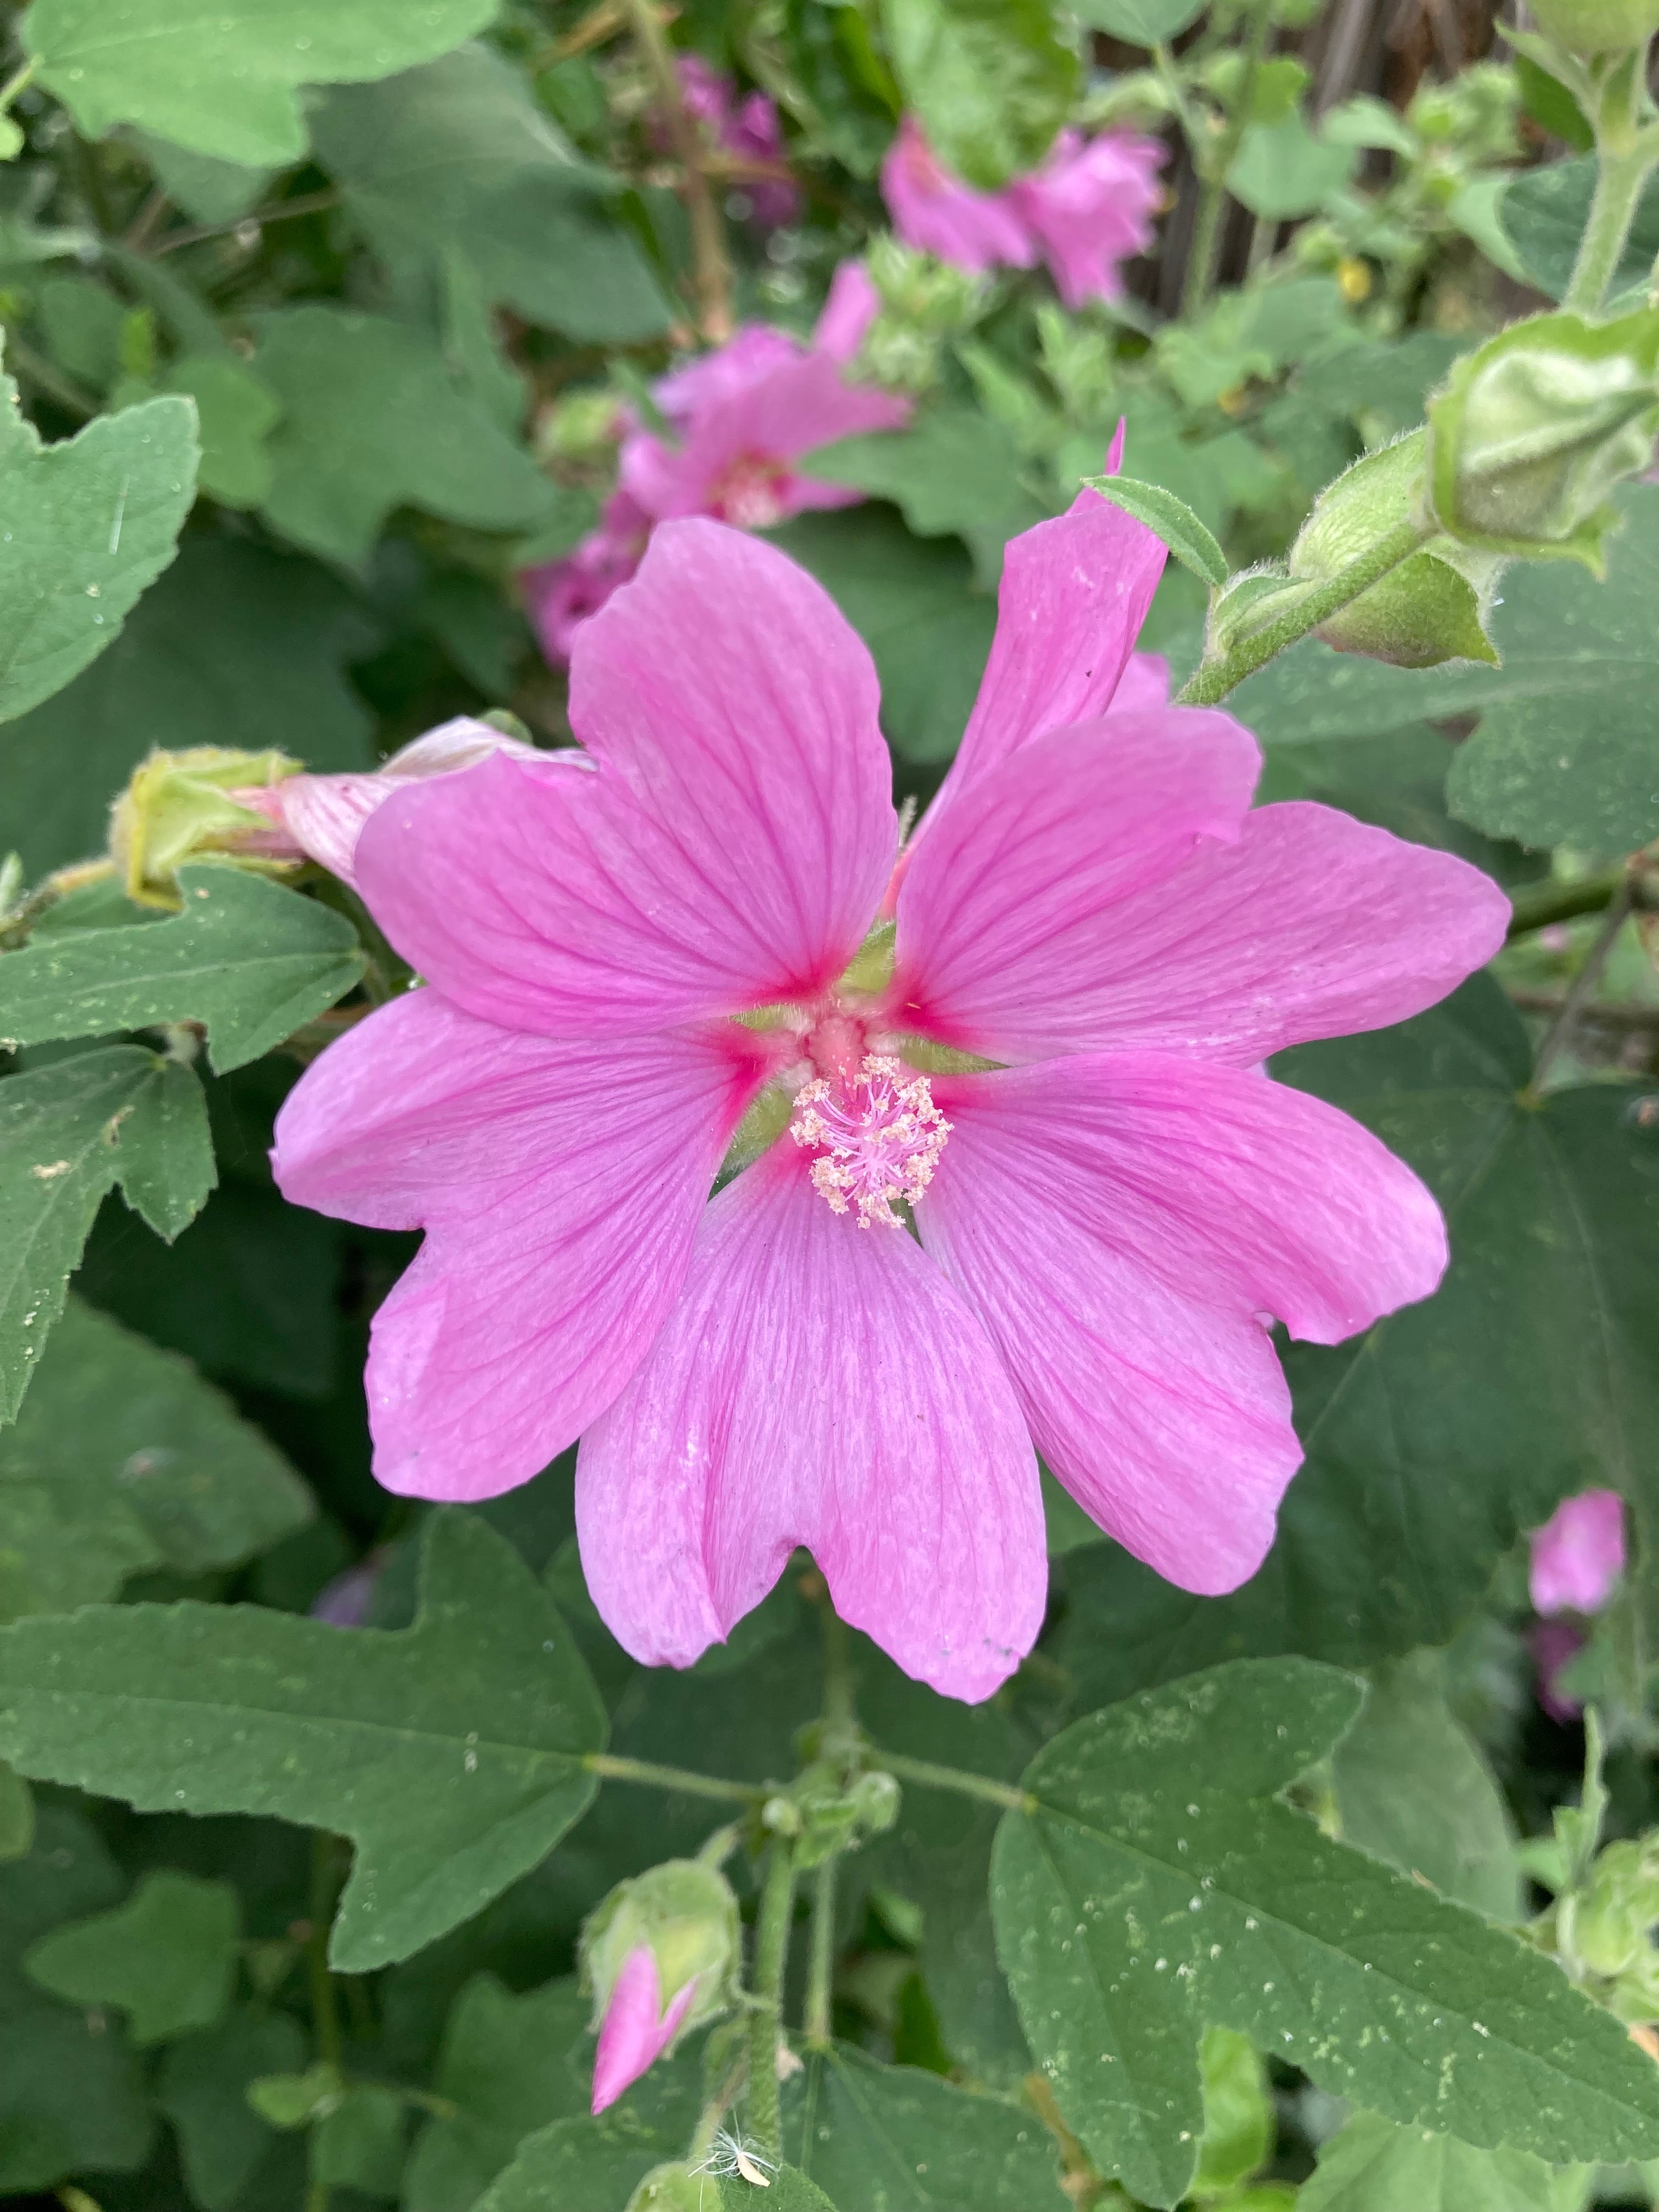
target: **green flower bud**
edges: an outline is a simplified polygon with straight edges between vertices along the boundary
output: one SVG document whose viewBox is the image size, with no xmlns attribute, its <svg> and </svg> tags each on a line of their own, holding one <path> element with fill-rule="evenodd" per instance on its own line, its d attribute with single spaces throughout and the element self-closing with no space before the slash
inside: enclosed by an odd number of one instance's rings
<svg viewBox="0 0 1659 2212">
<path fill-rule="evenodd" d="M 1618 2017 L 1632 2024 L 1659 2022 L 1659 1950 L 1650 1942 L 1644 1944 L 1633 1963 L 1618 1978 L 1607 1996 L 1607 2002 Z"/>
<path fill-rule="evenodd" d="M 1504 558 L 1437 538 L 1319 626 L 1317 635 L 1338 650 L 1358 653 L 1402 666 L 1424 667 L 1461 658 L 1495 664 L 1498 657 L 1484 628 Z M 1419 430 L 1362 458 L 1322 492 L 1289 556 L 1292 578 L 1326 581 L 1419 508 L 1425 481 L 1426 430 Z"/>
<path fill-rule="evenodd" d="M 1556 1929 L 1558 1944 L 1562 1954 L 1591 1973 L 1607 1979 L 1616 1977 L 1635 1964 L 1646 1944 L 1645 1933 L 1626 1903 L 1594 1883 L 1584 1893 L 1563 1899 L 1557 1909 Z"/>
<path fill-rule="evenodd" d="M 895 1824 L 899 1812 L 902 1795 L 899 1784 L 892 1775 L 878 1770 L 863 1773 L 852 1787 L 851 1799 L 860 1826 L 871 1834 L 884 1832 Z"/>
<path fill-rule="evenodd" d="M 624 1961 L 642 1944 L 655 1954 L 664 2006 L 696 1978 L 697 1992 L 682 2023 L 682 2033 L 720 2013 L 731 2001 L 742 1946 L 737 1899 L 720 1873 L 696 1861 L 673 1860 L 659 1864 L 614 1888 L 584 1923 L 577 1948 L 583 1986 L 594 1996 L 593 2025 L 600 2025 Z"/>
<path fill-rule="evenodd" d="M 236 855 L 238 846 L 270 831 L 268 818 L 227 796 L 234 789 L 275 783 L 300 771 L 301 763 L 275 750 L 254 753 L 207 745 L 175 752 L 155 750 L 141 763 L 111 811 L 110 849 L 131 898 L 145 905 L 176 909 L 179 902 L 175 872 L 188 860 L 205 854 Z M 244 864 L 268 873 L 289 872 L 298 862 L 248 855 Z"/>
<path fill-rule="evenodd" d="M 1644 47 L 1659 27 L 1659 0 L 1532 0 L 1532 15 L 1540 29 L 1558 46 L 1581 57 Z"/>
<path fill-rule="evenodd" d="M 1434 518 L 1462 544 L 1497 553 L 1575 556 L 1601 573 L 1602 538 L 1614 514 L 1603 504 L 1614 483 L 1649 465 L 1659 426 L 1659 311 L 1647 309 L 1601 324 L 1568 312 L 1539 316 L 1513 326 L 1455 363 L 1444 388 L 1429 402 L 1428 491 Z"/>
</svg>

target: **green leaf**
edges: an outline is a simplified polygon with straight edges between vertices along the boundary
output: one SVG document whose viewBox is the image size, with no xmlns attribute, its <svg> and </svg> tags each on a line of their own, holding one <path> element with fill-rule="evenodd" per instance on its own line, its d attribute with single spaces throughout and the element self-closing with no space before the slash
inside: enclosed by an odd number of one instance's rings
<svg viewBox="0 0 1659 2212">
<path fill-rule="evenodd" d="M 506 435 L 477 399 L 458 388 L 439 345 L 410 325 L 329 305 L 314 304 L 263 312 L 250 318 L 258 343 L 253 366 L 283 410 L 269 447 L 274 482 L 261 511 L 274 528 L 309 551 L 356 567 L 365 562 L 388 515 L 399 505 L 412 505 L 451 522 L 499 532 L 531 529 L 560 504 L 561 495 L 526 451 Z"/>
<path fill-rule="evenodd" d="M 489 302 L 510 307 L 530 321 L 583 342 L 630 343 L 662 332 L 673 313 L 632 237 L 617 221 L 616 185 L 606 174 L 580 161 L 534 99 L 522 73 L 485 46 L 474 46 L 380 83 L 333 91 L 313 106 L 312 126 L 318 158 L 344 188 L 346 204 L 394 270 L 411 271 L 429 284 L 445 252 L 459 256 Z"/>
<path fill-rule="evenodd" d="M 261 1056 L 345 995 L 361 978 L 365 963 L 353 925 L 328 907 L 234 866 L 210 862 L 179 871 L 183 911 L 161 924 L 61 933 L 0 957 L 0 1032 L 27 1044 L 188 1021 L 206 1025 L 210 1063 L 222 1074 Z"/>
<path fill-rule="evenodd" d="M 0 1540 L 0 1619 L 58 1612 L 112 1597 L 131 1575 L 165 1566 L 186 1576 L 241 1563 L 311 1522 L 314 1510 L 309 1492 L 259 1431 L 241 1420 L 228 1401 L 180 1360 L 71 1298 L 15 1428 L 0 1435 L 0 1487 L 4 1532 Z"/>
<path fill-rule="evenodd" d="M 1360 2112 L 1320 2148 L 1316 2173 L 1302 2186 L 1296 2212 L 1581 2212 L 1590 2177 L 1583 2168 L 1552 2168 L 1528 2153 L 1510 2148 L 1478 2148 L 1449 2136 L 1399 2126 L 1373 2113 Z"/>
<path fill-rule="evenodd" d="M 368 712 L 347 680 L 343 664 L 367 653 L 377 636 L 361 605 L 317 563 L 267 550 L 243 535 L 192 530 L 174 564 L 140 603 L 114 647 L 64 692 L 0 732 L 0 844 L 16 847 L 33 875 L 104 848 L 110 803 L 150 749 L 236 743 L 248 750 L 300 750 L 314 770 L 371 768 Z"/>
<path fill-rule="evenodd" d="M 0 376 L 0 478 L 4 482 L 5 526 L 0 532 L 0 721 L 15 718 L 58 690 L 113 641 L 142 591 L 173 558 L 178 535 L 193 500 L 198 451 L 193 410 L 179 398 L 163 398 L 95 419 L 73 438 L 47 447 L 18 411 L 15 386 Z"/>
<path fill-rule="evenodd" d="M 1230 192 L 1255 216 L 1273 220 L 1293 219 L 1316 212 L 1330 195 L 1345 186 L 1358 162 L 1358 148 L 1316 137 L 1305 118 L 1298 112 L 1273 125 L 1254 124 L 1247 126 L 1226 181 Z"/>
<path fill-rule="evenodd" d="M 1272 2083 L 1265 2063 L 1249 2039 L 1228 2028 L 1213 2027 L 1206 2030 L 1199 2051 L 1204 2126 L 1192 2193 L 1201 2199 L 1233 2189 L 1266 2164 L 1273 2151 L 1276 2132 Z"/>
<path fill-rule="evenodd" d="M 773 2171 L 767 2178 L 769 2193 L 763 2201 L 769 2212 L 836 2212 L 836 2208 L 821 2189 L 796 2167 L 786 2165 Z M 722 2175 L 719 2184 L 720 2212 L 754 2212 L 757 2191 L 742 2174 Z M 867 2197 L 845 2201 L 874 2207 L 880 2200 Z M 874 2177 L 870 2177 L 864 2184 L 866 2191 Z"/>
<path fill-rule="evenodd" d="M 1442 1893 L 1502 1922 L 1516 1923 L 1522 1917 L 1522 1896 L 1514 1851 L 1516 1836 L 1501 1790 L 1479 1747 L 1447 1705 L 1441 1654 L 1420 1651 L 1377 1669 L 1360 1718 L 1334 1753 L 1334 1769 L 1343 1839 L 1432 1883 Z"/>
<path fill-rule="evenodd" d="M 321 2116 L 312 2132 L 310 2164 L 313 2180 L 325 2188 L 348 2188 L 385 2199 L 398 2196 L 404 2155 L 404 2101 L 397 2091 L 374 2084 L 354 2085 Z"/>
<path fill-rule="evenodd" d="M 474 1516 L 453 1510 L 432 1516 L 424 1541 L 420 1613 L 410 1631 L 347 1630 L 264 1609 L 186 1604 L 87 1608 L 68 1621 L 25 1621 L 4 1631 L 3 1754 L 24 1774 L 64 1779 L 148 1809 L 262 1813 L 350 1836 L 358 1850 L 334 1928 L 330 1956 L 340 1972 L 362 1972 L 408 1955 L 478 1909 L 544 1855 L 592 1801 L 595 1785 L 581 1759 L 605 1740 L 604 1709 L 562 1620 L 513 1549 Z"/>
<path fill-rule="evenodd" d="M 276 400 L 261 380 L 234 356 L 189 356 L 170 366 L 161 380 L 163 391 L 192 399 L 197 409 L 201 448 L 199 478 L 201 488 L 222 505 L 236 508 L 258 507 L 269 494 L 273 472 L 265 441 L 281 411 Z"/>
<path fill-rule="evenodd" d="M 1659 2075 L 1618 2023 L 1567 1982 L 1554 1963 L 1508 1933 L 1339 1844 L 1278 1802 L 1278 1793 L 1328 1751 L 1356 1717 L 1363 1686 L 1332 1668 L 1291 1657 L 1222 1667 L 1088 1717 L 1048 1744 L 1024 1777 L 1036 1808 L 1003 1817 L 991 1878 L 1000 1949 L 1032 2045 L 1066 2118 L 1099 2166 L 1152 2205 L 1173 2206 L 1190 2185 L 1203 2120 L 1196 2048 L 1204 2025 L 1224 2023 L 1306 2071 L 1317 2085 L 1416 2126 L 1455 2127 L 1464 2140 L 1565 2159 L 1644 2156 L 1659 2139 Z"/>
<path fill-rule="evenodd" d="M 1148 49 L 1174 39 L 1203 13 L 1207 0 L 1081 0 L 1075 11 L 1085 25 L 1132 45 Z"/>
<path fill-rule="evenodd" d="M 1641 1500 L 1653 1489 L 1647 1439 L 1659 1423 L 1659 1338 L 1650 1254 L 1659 1229 L 1659 1142 L 1617 1085 L 1556 1092 L 1537 1110 L 1519 1103 L 1531 1060 L 1522 1027 L 1492 983 L 1478 977 L 1430 1012 L 1392 1030 L 1297 1049 L 1276 1059 L 1273 1072 L 1356 1115 L 1424 1176 L 1448 1215 L 1453 1261 L 1440 1291 L 1336 1348 L 1293 1345 L 1285 1355 L 1307 1461 L 1286 1494 L 1277 1543 L 1257 1577 L 1231 1597 L 1204 1600 L 1174 1591 L 1122 1553 L 1103 1547 L 1066 1557 L 1072 1604 L 1059 1644 L 1088 1698 L 1100 1701 L 1228 1656 L 1294 1650 L 1360 1667 L 1423 1644 L 1445 1644 L 1481 1601 L 1497 1561 L 1566 1493 L 1603 1484 Z"/>
<path fill-rule="evenodd" d="M 793 2163 L 836 2203 L 865 2212 L 1065 2212 L 1055 2144 L 1030 2109 L 989 2094 L 968 2093 L 930 2072 L 883 2064 L 850 2045 L 808 2053 L 805 2070 L 785 2091 L 785 2148 Z"/>
<path fill-rule="evenodd" d="M 959 534 L 973 551 L 977 580 L 988 589 L 995 589 L 1006 542 L 1048 516 L 1021 480 L 1018 453 L 1002 427 L 975 410 L 947 405 L 928 410 L 910 430 L 858 434 L 816 449 L 800 464 L 810 475 L 896 502 L 918 537 Z"/>
<path fill-rule="evenodd" d="M 156 2101 L 177 2131 L 185 2174 L 192 2199 L 208 2212 L 228 2212 L 276 2140 L 273 2131 L 247 2101 L 247 2085 L 263 2075 L 296 2069 L 303 2064 L 307 2045 L 297 2022 L 282 2013 L 262 2013 L 247 2007 L 234 2011 L 213 2029 L 183 2036 L 169 2045 L 159 2071 Z"/>
<path fill-rule="evenodd" d="M 681 2159 L 701 2113 L 702 2098 L 698 2054 L 688 2048 L 670 2060 L 659 2062 L 621 2100 L 599 2116 L 558 2119 L 526 2139 L 513 2162 L 471 2209 L 470 2212 L 550 2212 L 550 2208 L 624 2206 L 641 2179 L 656 2165 Z M 758 2200 L 773 2212 L 771 2197 Z M 715 2202 L 711 2179 L 710 2212 Z"/>
<path fill-rule="evenodd" d="M 992 191 L 1039 165 L 1070 111 L 1079 75 L 1076 55 L 1060 40 L 1047 0 L 883 0 L 882 18 L 890 57 L 906 108 L 915 112 L 939 159 L 970 185 Z"/>
<path fill-rule="evenodd" d="M 767 535 L 819 580 L 869 647 L 881 683 L 883 727 L 895 747 L 907 760 L 945 762 L 956 750 L 977 690 L 996 623 L 995 600 L 975 586 L 970 562 L 960 546 L 948 540 L 919 541 L 907 531 L 891 508 L 873 503 L 842 512 L 801 515 Z"/>
<path fill-rule="evenodd" d="M 1598 167 L 1593 155 L 1523 170 L 1508 184 L 1500 204 L 1500 220 L 1522 263 L 1526 277 L 1553 299 L 1559 300 L 1567 289 L 1589 213 Z M 1609 284 L 1609 306 L 1624 303 L 1622 295 L 1638 289 L 1645 293 L 1647 276 L 1659 251 L 1659 178 L 1650 178 L 1640 196 L 1621 258 Z"/>
<path fill-rule="evenodd" d="M 14 1419 L 49 1332 L 63 1309 L 66 1287 L 103 1196 L 118 1183 L 128 1202 L 164 1238 L 177 1236 L 203 1204 L 216 1181 L 212 1150 L 200 1084 L 191 1069 L 135 1046 L 119 1045 L 61 1060 L 0 1083 L 0 1422 Z"/>
<path fill-rule="evenodd" d="M 1162 487 L 1118 476 L 1087 478 L 1090 487 L 1152 530 L 1189 571 L 1212 587 L 1224 584 L 1230 572 L 1228 562 L 1216 539 L 1183 501 Z"/>
<path fill-rule="evenodd" d="M 507 2165 L 526 2135 L 559 2118 L 580 2116 L 587 2111 L 591 2086 L 575 2047 L 583 2042 L 591 2006 L 572 1975 L 518 1996 L 487 1972 L 469 1979 L 449 2012 L 433 2087 L 457 2108 L 453 2115 L 428 2119 L 412 2152 L 403 2189 L 403 2212 L 465 2212 Z"/>
<path fill-rule="evenodd" d="M 0 1864 L 25 1857 L 33 1848 L 35 1832 L 35 1805 L 33 1795 L 27 1783 L 0 1762 Z"/>
<path fill-rule="evenodd" d="M 167 198 L 195 223 L 231 222 L 251 212 L 263 197 L 276 172 L 272 168 L 228 162 L 195 152 L 148 133 L 139 132 L 138 142 Z"/>
<path fill-rule="evenodd" d="M 128 2013 L 133 2040 L 142 2047 L 217 2021 L 230 2002 L 240 1936 L 240 1907 L 232 1887 L 167 1869 L 147 1874 L 128 1900 L 110 1911 L 55 1929 L 35 1944 L 22 1961 L 29 1978 L 52 1995 L 80 2006 L 114 2006 Z"/>
<path fill-rule="evenodd" d="M 0 1868 L 0 2191 L 24 2194 L 49 2188 L 74 2171 L 129 2171 L 143 2164 L 152 2134 L 139 2066 L 123 2024 L 49 1999 L 20 1971 L 22 1954 L 54 1926 L 110 1905 L 121 1896 L 124 1878 L 87 1820 L 59 1805 L 42 1806 L 32 1852 Z"/>
<path fill-rule="evenodd" d="M 219 0 L 205 13 L 198 0 L 34 0 L 19 29 L 42 83 L 69 108 L 83 136 L 99 138 L 118 123 L 132 123 L 180 146 L 232 163 L 282 165 L 299 160 L 307 143 L 297 89 L 302 85 L 372 79 L 431 59 L 483 28 L 496 11 L 496 0 L 358 0 L 344 9 L 328 0 L 290 0 L 276 10 L 264 0 Z"/>
</svg>

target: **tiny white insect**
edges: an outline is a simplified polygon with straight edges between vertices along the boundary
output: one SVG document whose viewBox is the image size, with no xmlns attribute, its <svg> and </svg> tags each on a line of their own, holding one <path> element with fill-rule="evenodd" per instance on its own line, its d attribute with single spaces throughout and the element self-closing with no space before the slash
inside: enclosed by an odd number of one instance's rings
<svg viewBox="0 0 1659 2212">
<path fill-rule="evenodd" d="M 767 2175 L 778 2170 L 778 2162 L 764 2154 L 755 2142 L 746 2141 L 738 2130 L 723 2127 L 718 2130 L 705 2160 L 690 2171 L 700 2174 L 706 2172 L 720 2176 L 736 2175 L 752 2186 L 769 2189 L 772 2185 Z"/>
</svg>

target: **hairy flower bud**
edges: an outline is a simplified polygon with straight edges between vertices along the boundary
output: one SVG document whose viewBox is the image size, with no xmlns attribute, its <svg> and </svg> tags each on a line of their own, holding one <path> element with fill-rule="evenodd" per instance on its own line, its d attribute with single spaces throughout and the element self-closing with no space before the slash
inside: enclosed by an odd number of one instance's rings
<svg viewBox="0 0 1659 2212">
<path fill-rule="evenodd" d="M 179 904 L 176 871 L 188 861 L 208 853 L 236 857 L 267 873 L 280 872 L 292 862 L 251 852 L 268 826 L 263 815 L 233 794 L 247 787 L 270 786 L 299 773 L 301 763 L 274 750 L 257 753 L 206 745 L 179 751 L 155 750 L 140 764 L 111 811 L 110 849 L 130 897 L 143 905 L 173 909 Z"/>
<path fill-rule="evenodd" d="M 617 1887 L 583 1924 L 578 1951 L 581 1975 L 594 1997 L 593 2025 L 599 2032 L 593 2082 L 593 2110 L 601 2112 L 672 2046 L 681 2033 L 714 2016 L 727 2005 L 741 1946 L 736 1897 L 719 1871 L 694 1860 L 665 1862 Z"/>
<path fill-rule="evenodd" d="M 1358 653 L 1403 666 L 1423 667 L 1460 658 L 1495 664 L 1498 657 L 1484 627 L 1504 558 L 1437 538 L 1322 623 L 1316 634 L 1338 650 Z M 1288 567 L 1293 578 L 1323 583 L 1420 508 L 1425 489 L 1427 432 L 1420 429 L 1362 458 L 1324 490 L 1291 550 Z"/>
<path fill-rule="evenodd" d="M 1558 46 L 1581 57 L 1644 47 L 1659 27 L 1659 0 L 1532 0 L 1532 15 L 1540 29 Z"/>
<path fill-rule="evenodd" d="M 1462 544 L 1497 553 L 1574 556 L 1600 573 L 1602 538 L 1613 516 L 1604 502 L 1615 483 L 1648 466 L 1659 427 L 1659 311 L 1646 309 L 1601 324 L 1567 312 L 1536 317 L 1508 329 L 1455 363 L 1443 389 L 1429 402 L 1428 496 L 1436 520 Z"/>
</svg>

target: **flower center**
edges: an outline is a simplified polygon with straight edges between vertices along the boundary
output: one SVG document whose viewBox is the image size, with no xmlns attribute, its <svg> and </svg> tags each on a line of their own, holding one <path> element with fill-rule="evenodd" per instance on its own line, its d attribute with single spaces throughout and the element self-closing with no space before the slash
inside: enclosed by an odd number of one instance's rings
<svg viewBox="0 0 1659 2212">
<path fill-rule="evenodd" d="M 914 1203 L 927 1188 L 951 1127 L 933 1102 L 928 1081 L 889 1055 L 868 1054 L 857 1071 L 832 1080 L 819 1077 L 797 1093 L 790 1131 L 797 1145 L 818 1151 L 811 1170 L 813 1185 L 837 1214 L 855 1207 L 863 1230 L 876 1221 L 897 1229 L 904 1225 L 892 1206 L 896 1200 Z"/>
<path fill-rule="evenodd" d="M 752 451 L 741 454 L 732 462 L 712 489 L 710 505 L 717 518 L 741 529 L 767 528 L 782 520 L 787 511 L 787 490 L 789 471 L 781 460 Z"/>
</svg>

